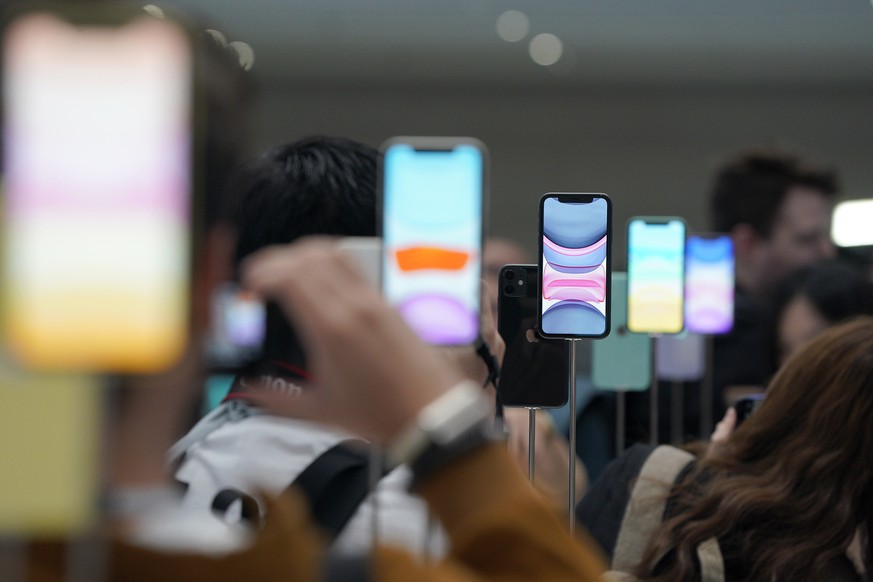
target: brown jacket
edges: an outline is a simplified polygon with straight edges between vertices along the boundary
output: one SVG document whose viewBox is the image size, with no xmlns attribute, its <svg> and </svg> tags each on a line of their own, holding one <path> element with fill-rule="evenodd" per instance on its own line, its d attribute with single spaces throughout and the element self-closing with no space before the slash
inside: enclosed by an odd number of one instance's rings
<svg viewBox="0 0 873 582">
<path fill-rule="evenodd" d="M 504 450 L 499 445 L 488 445 L 454 462 L 427 479 L 418 490 L 443 525 L 451 541 L 451 551 L 445 559 L 434 563 L 422 563 L 400 549 L 379 548 L 360 579 L 390 582 L 563 581 L 596 581 L 605 567 L 589 543 L 574 540 L 554 512 L 530 486 Z M 286 495 L 269 506 L 265 525 L 251 547 L 241 552 L 217 558 L 199 555 L 169 554 L 116 542 L 111 545 L 111 579 L 125 582 L 152 581 L 313 581 L 325 579 L 325 544 L 309 519 L 304 502 L 300 496 Z M 31 572 L 31 580 L 60 580 L 51 574 L 50 560 L 39 560 L 38 552 L 32 556 L 39 567 Z"/>
</svg>

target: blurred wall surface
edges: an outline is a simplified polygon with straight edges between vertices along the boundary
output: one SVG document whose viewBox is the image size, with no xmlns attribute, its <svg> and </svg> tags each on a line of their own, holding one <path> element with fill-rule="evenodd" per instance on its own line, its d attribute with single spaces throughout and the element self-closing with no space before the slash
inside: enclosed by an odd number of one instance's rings
<svg viewBox="0 0 873 582">
<path fill-rule="evenodd" d="M 221 28 L 229 42 L 245 41 L 255 50 L 253 73 L 260 88 L 254 119 L 254 149 L 310 134 L 341 134 L 377 145 L 391 135 L 471 135 L 484 140 L 491 152 L 491 232 L 535 248 L 537 200 L 546 191 L 597 191 L 609 193 L 615 201 L 615 266 L 624 268 L 624 225 L 632 214 L 682 215 L 693 229 L 707 229 L 706 200 L 714 170 L 738 149 L 778 145 L 835 165 L 841 171 L 844 198 L 873 197 L 873 166 L 867 162 L 873 145 L 873 7 L 869 1 L 797 0 L 543 0 L 537 3 L 508 0 L 247 0 L 177 0 L 176 4 Z M 558 59 L 551 65 L 536 64 L 544 58 Z"/>
</svg>

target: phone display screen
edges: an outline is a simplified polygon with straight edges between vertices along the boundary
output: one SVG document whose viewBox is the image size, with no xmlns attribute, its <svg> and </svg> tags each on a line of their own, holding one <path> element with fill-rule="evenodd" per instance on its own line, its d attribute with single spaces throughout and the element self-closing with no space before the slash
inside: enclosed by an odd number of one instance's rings
<svg viewBox="0 0 873 582">
<path fill-rule="evenodd" d="M 408 324 L 427 342 L 438 345 L 463 345 L 473 343 L 479 335 L 481 268 L 481 253 L 483 232 L 484 153 L 482 148 L 469 142 L 446 147 L 434 148 L 393 141 L 384 150 L 382 231 L 383 237 L 383 289 L 388 301 L 398 308 Z"/>
<path fill-rule="evenodd" d="M 611 211 L 609 199 L 601 194 L 547 194 L 541 199 L 540 220 L 540 261 L 541 267 L 540 330 L 543 337 L 605 337 L 609 332 L 609 238 Z"/>
<path fill-rule="evenodd" d="M 628 237 L 628 327 L 631 331 L 645 333 L 679 333 L 683 328 L 683 307 L 685 224 L 680 218 L 646 218 L 636 217 L 629 222 Z"/>
<path fill-rule="evenodd" d="M 693 235 L 688 238 L 686 245 L 686 267 L 685 310 L 686 328 L 690 331 L 703 334 L 721 334 L 729 332 L 733 326 L 734 296 L 734 255 L 732 239 L 727 235 L 705 236 Z"/>
<path fill-rule="evenodd" d="M 211 330 L 206 342 L 206 356 L 209 366 L 214 370 L 234 370 L 243 367 L 257 359 L 262 354 L 263 344 L 266 334 L 266 306 L 260 299 L 233 283 L 226 283 L 215 290 L 211 299 Z"/>
<path fill-rule="evenodd" d="M 6 287 L 2 301 L 10 350 L 24 364 L 34 368 L 130 372 L 159 371 L 176 361 L 185 346 L 189 321 L 189 281 L 192 174 L 192 47 L 186 31 L 177 23 L 140 14 L 114 24 L 75 24 L 59 15 L 39 10 L 18 15 L 5 29 L 2 44 L 4 199 L 2 231 Z"/>
</svg>

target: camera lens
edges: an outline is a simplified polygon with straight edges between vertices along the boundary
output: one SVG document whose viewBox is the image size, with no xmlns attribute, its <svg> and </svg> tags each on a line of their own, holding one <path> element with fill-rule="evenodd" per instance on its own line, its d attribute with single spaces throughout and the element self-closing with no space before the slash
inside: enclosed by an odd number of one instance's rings
<svg viewBox="0 0 873 582">
<path fill-rule="evenodd" d="M 507 294 L 512 294 L 514 291 L 514 287 L 511 285 L 506 285 L 504 288 L 504 292 Z"/>
<path fill-rule="evenodd" d="M 515 272 L 513 271 L 506 271 L 505 274 L 505 280 L 510 281 L 514 280 L 515 276 Z"/>
</svg>

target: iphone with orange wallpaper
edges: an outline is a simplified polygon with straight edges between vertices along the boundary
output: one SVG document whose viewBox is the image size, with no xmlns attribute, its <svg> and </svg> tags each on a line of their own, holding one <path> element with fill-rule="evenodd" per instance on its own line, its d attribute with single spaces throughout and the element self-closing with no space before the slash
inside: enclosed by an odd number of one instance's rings
<svg viewBox="0 0 873 582">
<path fill-rule="evenodd" d="M 3 176 L 2 266 L 6 283 L 1 296 L 8 348 L 18 362 L 31 369 L 139 373 L 163 371 L 178 360 L 188 342 L 190 303 L 189 284 L 195 210 L 194 47 L 188 28 L 175 19 L 121 3 L 33 3 L 7 16 L 2 32 Z"/>
<path fill-rule="evenodd" d="M 398 309 L 408 324 L 426 341 L 435 345 L 468 345 L 475 342 L 480 332 L 482 250 L 484 230 L 487 155 L 483 143 L 471 138 L 401 138 L 390 139 L 384 146 L 381 179 L 381 233 L 383 238 L 382 281 L 383 292 L 388 301 Z"/>
</svg>

